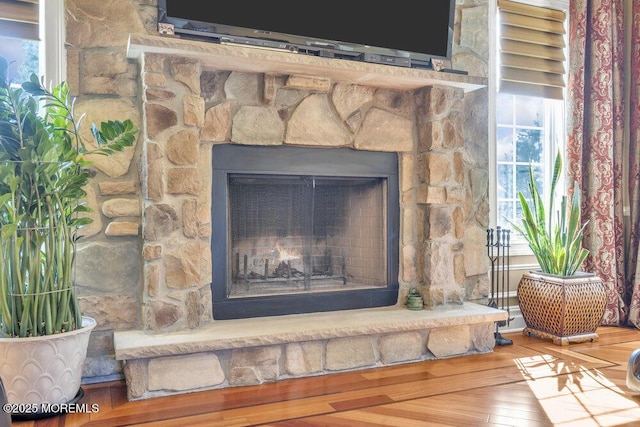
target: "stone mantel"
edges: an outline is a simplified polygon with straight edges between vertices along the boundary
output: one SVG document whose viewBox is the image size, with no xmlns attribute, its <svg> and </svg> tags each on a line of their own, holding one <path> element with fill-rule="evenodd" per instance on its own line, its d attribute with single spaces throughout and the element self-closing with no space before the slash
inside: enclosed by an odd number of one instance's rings
<svg viewBox="0 0 640 427">
<path fill-rule="evenodd" d="M 445 86 L 462 88 L 467 93 L 487 86 L 487 78 L 477 77 L 460 74 L 355 61 L 331 58 L 325 58 L 280 51 L 249 47 L 224 45 L 211 42 L 182 39 L 174 36 L 154 36 L 131 34 L 128 43 L 127 58 L 138 59 L 145 53 L 157 53 L 183 56 L 197 59 L 202 65 L 222 70 L 298 75 L 332 80 L 339 83 L 358 84 L 384 88 L 403 90 L 415 89 L 428 86 Z"/>
</svg>

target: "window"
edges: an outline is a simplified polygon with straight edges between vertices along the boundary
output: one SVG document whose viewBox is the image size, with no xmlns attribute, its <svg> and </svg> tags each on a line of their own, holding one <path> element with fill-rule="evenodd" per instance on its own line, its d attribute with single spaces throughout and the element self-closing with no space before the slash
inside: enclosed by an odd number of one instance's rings
<svg viewBox="0 0 640 427">
<path fill-rule="evenodd" d="M 22 81 L 33 73 L 44 77 L 46 81 L 56 84 L 65 79 L 66 73 L 64 46 L 64 0 L 0 0 L 0 55 L 10 62 L 16 61 L 9 69 L 9 80 Z"/>
<path fill-rule="evenodd" d="M 518 224 L 521 213 L 518 192 L 528 196 L 529 166 L 533 167 L 536 184 L 544 196 L 550 183 L 553 162 L 557 149 L 563 149 L 566 137 L 564 96 L 566 75 L 565 63 L 566 59 L 565 39 L 566 17 L 564 10 L 568 9 L 568 1 L 520 1 L 497 0 L 496 40 L 495 89 L 492 108 L 496 115 L 492 118 L 493 137 L 492 180 L 492 224 L 513 230 L 510 220 Z M 527 253 L 529 248 L 521 237 L 514 232 L 511 237 L 512 254 Z"/>
<path fill-rule="evenodd" d="M 527 185 L 529 181 L 529 164 L 533 167 L 536 183 L 539 189 L 545 189 L 550 181 L 551 168 L 546 166 L 552 164 L 556 151 L 562 148 L 564 123 L 563 117 L 564 103 L 561 101 L 523 95 L 516 95 L 508 93 L 497 93 L 496 109 L 496 181 L 497 225 L 507 228 L 512 228 L 508 220 L 518 223 L 521 213 L 518 197 L 519 190 L 528 197 Z"/>
<path fill-rule="evenodd" d="M 9 62 L 8 75 L 7 77 L 8 81 L 22 81 L 28 78 L 33 73 L 39 74 L 39 43 L 38 41 L 9 37 L 4 37 L 0 36 L 0 56 L 4 57 Z"/>
</svg>

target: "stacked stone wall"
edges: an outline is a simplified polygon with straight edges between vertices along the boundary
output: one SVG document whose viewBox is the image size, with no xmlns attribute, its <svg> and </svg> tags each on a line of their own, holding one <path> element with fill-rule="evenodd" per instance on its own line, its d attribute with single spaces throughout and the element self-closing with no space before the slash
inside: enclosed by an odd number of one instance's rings
<svg viewBox="0 0 640 427">
<path fill-rule="evenodd" d="M 157 331 L 178 330 L 211 322 L 211 256 L 210 249 L 211 205 L 211 145 L 226 143 L 260 146 L 283 145 L 397 152 L 400 158 L 402 230 L 400 238 L 400 305 L 411 287 L 418 287 L 430 308 L 448 303 L 462 304 L 466 296 L 463 245 L 465 219 L 463 206 L 465 199 L 463 153 L 464 144 L 463 89 L 447 87 L 427 87 L 413 92 L 331 82 L 324 79 L 282 75 L 271 75 L 204 69 L 199 62 L 181 56 L 146 54 L 142 62 L 146 139 L 142 167 L 142 187 L 145 198 L 143 237 L 145 246 L 157 247 L 162 256 L 144 261 L 146 294 L 143 327 Z M 215 82 L 203 90 L 196 82 Z M 160 91 L 171 95 L 159 98 L 154 95 Z M 177 155 L 177 147 L 191 154 Z"/>
<path fill-rule="evenodd" d="M 433 97 L 431 93 L 402 93 L 355 85 L 336 85 L 329 80 L 273 75 L 243 75 L 227 71 L 195 70 L 199 65 L 160 56 L 146 59 L 144 66 L 126 58 L 129 34 L 157 34 L 157 6 L 155 0 L 111 0 L 100 2 L 65 0 L 67 80 L 78 99 L 76 110 L 86 114 L 84 122 L 130 118 L 143 129 L 136 146 L 110 158 L 94 158 L 95 175 L 87 189 L 87 205 L 93 209 L 93 224 L 83 230 L 84 237 L 78 244 L 77 280 L 84 312 L 99 321 L 92 337 L 84 377 L 96 379 L 122 375 L 122 365 L 114 359 L 112 331 L 141 328 L 152 330 L 195 328 L 211 320 L 206 285 L 209 272 L 203 262 L 207 255 L 209 230 L 207 201 L 203 197 L 203 162 L 210 161 L 209 147 L 220 140 L 254 144 L 257 129 L 249 123 L 258 117 L 270 132 L 259 139 L 266 144 L 289 143 L 299 145 L 349 146 L 371 150 L 387 150 L 390 130 L 379 124 L 392 124 L 403 171 L 400 190 L 403 198 L 401 272 L 404 293 L 408 284 L 419 284 L 429 304 L 481 298 L 487 293 L 486 278 L 487 260 L 482 257 L 485 233 L 488 224 L 487 91 L 480 90 L 465 94 L 438 94 L 436 103 L 455 100 L 453 109 L 434 114 L 443 119 L 414 114 L 418 104 L 411 97 Z M 467 70 L 471 76 L 487 77 L 488 61 L 487 1 L 483 0 L 457 0 L 452 68 Z M 304 123 L 304 117 L 322 123 L 321 132 L 328 132 L 332 139 L 309 133 L 303 125 L 280 128 L 279 123 Z M 433 268 L 446 258 L 446 264 L 437 268 L 450 279 L 445 283 L 434 279 Z M 441 149 L 430 145 L 456 141 L 443 159 Z M 331 121 L 313 115 L 331 113 Z M 182 128 L 169 137 L 166 129 Z M 442 208 L 448 220 L 440 223 Z"/>
</svg>

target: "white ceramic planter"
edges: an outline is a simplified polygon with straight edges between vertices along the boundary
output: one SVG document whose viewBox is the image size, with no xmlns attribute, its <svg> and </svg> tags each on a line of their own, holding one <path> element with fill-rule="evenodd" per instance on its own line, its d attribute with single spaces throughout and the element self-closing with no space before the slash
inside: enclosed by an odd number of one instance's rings
<svg viewBox="0 0 640 427">
<path fill-rule="evenodd" d="M 74 331 L 46 336 L 27 338 L 0 338 L 0 376 L 3 381 L 9 403 L 33 404 L 52 403 L 66 403 L 71 401 L 79 391 L 81 383 L 82 369 L 86 356 L 90 334 L 97 322 L 91 317 L 83 317 L 83 327 Z"/>
</svg>

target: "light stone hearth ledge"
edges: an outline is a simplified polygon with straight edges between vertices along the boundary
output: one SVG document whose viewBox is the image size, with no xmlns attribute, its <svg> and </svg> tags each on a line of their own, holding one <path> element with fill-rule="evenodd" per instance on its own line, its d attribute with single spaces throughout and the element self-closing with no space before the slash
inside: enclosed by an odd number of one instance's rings
<svg viewBox="0 0 640 427">
<path fill-rule="evenodd" d="M 462 88 L 466 92 L 473 91 L 487 86 L 487 78 L 453 73 L 364 62 L 341 59 L 321 57 L 235 45 L 225 45 L 212 42 L 188 40 L 172 36 L 156 36 L 129 34 L 127 58 L 138 58 L 147 53 L 175 55 L 197 59 L 200 64 L 219 70 L 229 70 L 256 73 L 268 73 L 298 75 L 332 80 L 336 82 L 365 85 L 395 89 L 415 89 L 430 86 L 446 86 Z"/>
<path fill-rule="evenodd" d="M 495 322 L 507 321 L 507 311 L 465 301 L 465 304 L 430 310 L 413 311 L 400 306 L 232 320 L 216 321 L 199 329 L 149 334 L 139 330 L 115 331 L 114 338 L 116 359 L 125 361 L 128 398 L 132 400 L 217 388 L 257 384 L 289 378 L 317 375 L 388 365 L 490 352 L 495 347 Z"/>
<path fill-rule="evenodd" d="M 456 305 L 441 309 L 415 311 L 399 306 L 339 311 L 217 321 L 199 329 L 165 333 L 150 334 L 139 330 L 116 331 L 114 335 L 116 358 L 121 360 L 162 356 L 168 355 L 241 348 L 345 337 L 436 328 L 455 325 L 495 322 L 507 319 L 507 312 L 486 306 L 467 302 L 462 305 Z"/>
</svg>

